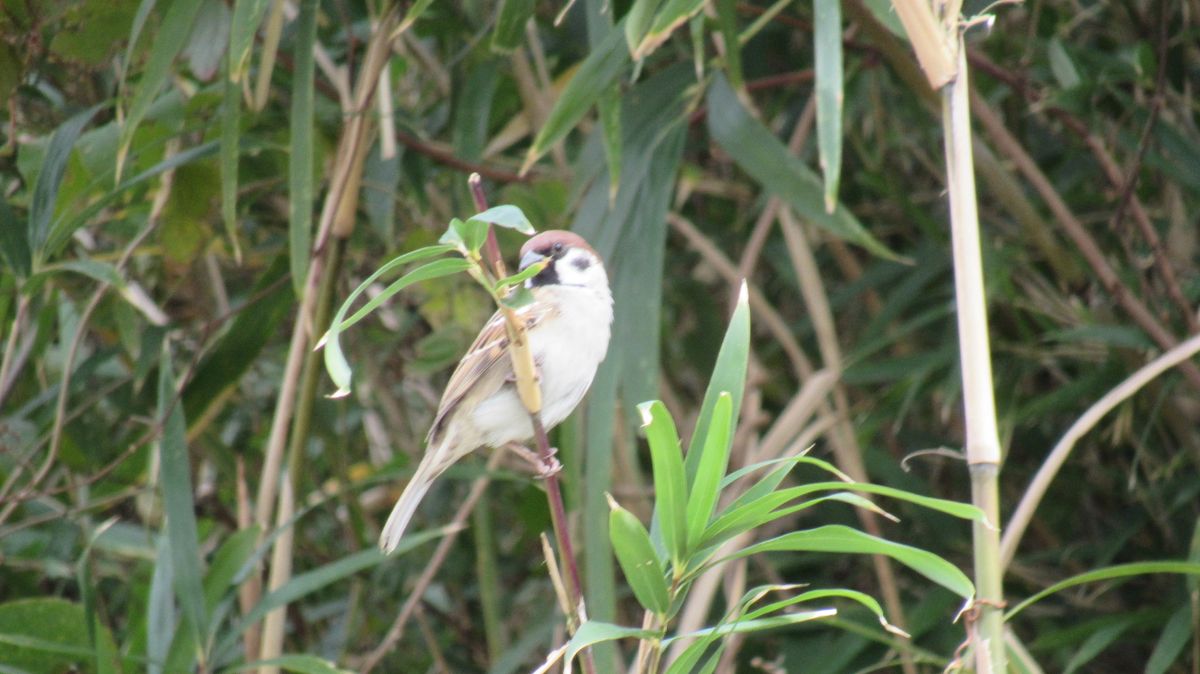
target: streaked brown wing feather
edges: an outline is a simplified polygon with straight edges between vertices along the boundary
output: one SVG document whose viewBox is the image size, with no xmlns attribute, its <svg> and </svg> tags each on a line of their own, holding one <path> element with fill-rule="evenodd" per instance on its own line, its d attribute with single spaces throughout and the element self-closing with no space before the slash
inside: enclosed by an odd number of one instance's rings
<svg viewBox="0 0 1200 674">
<path fill-rule="evenodd" d="M 438 410 L 427 437 L 427 443 L 433 444 L 443 430 L 444 425 L 451 414 L 470 393 L 484 398 L 494 394 L 510 377 L 512 366 L 507 350 L 508 342 L 503 315 L 498 310 L 484 326 L 450 377 L 440 402 Z M 526 329 L 531 329 L 552 312 L 552 306 L 547 303 L 535 302 L 518 310 L 518 316 L 524 320 Z"/>
</svg>

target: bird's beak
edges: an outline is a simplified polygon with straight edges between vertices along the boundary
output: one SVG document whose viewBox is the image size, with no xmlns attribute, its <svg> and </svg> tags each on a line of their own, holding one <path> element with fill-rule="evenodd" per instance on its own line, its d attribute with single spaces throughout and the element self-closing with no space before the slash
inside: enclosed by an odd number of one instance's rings
<svg viewBox="0 0 1200 674">
<path fill-rule="evenodd" d="M 530 266 L 539 262 L 546 258 L 545 256 L 535 251 L 531 250 L 522 257 L 519 263 L 519 267 L 518 271 L 522 271 Z"/>
</svg>

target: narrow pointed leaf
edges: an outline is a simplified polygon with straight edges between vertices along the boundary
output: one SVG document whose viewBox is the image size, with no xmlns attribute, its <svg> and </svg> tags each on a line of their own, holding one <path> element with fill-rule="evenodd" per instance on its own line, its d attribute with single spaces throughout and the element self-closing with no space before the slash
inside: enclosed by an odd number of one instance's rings
<svg viewBox="0 0 1200 674">
<path fill-rule="evenodd" d="M 816 113 L 819 155 L 824 179 L 824 205 L 826 213 L 833 214 L 836 209 L 841 166 L 842 139 L 843 81 L 843 54 L 842 49 L 840 0 L 814 0 L 814 34 Z"/>
<path fill-rule="evenodd" d="M 566 646 L 565 661 L 570 662 L 583 650 L 600 643 L 629 638 L 652 638 L 655 634 L 651 631 L 638 628 L 627 627 L 599 621 L 590 620 L 579 627 L 575 634 Z"/>
<path fill-rule="evenodd" d="M 198 534 L 194 505 L 189 454 L 187 450 L 186 428 L 182 407 L 177 398 L 169 350 L 164 347 L 160 364 L 157 414 L 164 424 L 159 445 L 162 497 L 166 514 L 166 528 L 176 592 L 181 607 L 190 622 L 197 643 L 202 643 L 200 631 L 207 623 L 203 588 Z"/>
<path fill-rule="evenodd" d="M 782 551 L 799 552 L 819 552 L 863 554 L 883 554 L 910 568 L 934 582 L 968 600 L 973 599 L 975 592 L 974 587 L 969 578 L 953 564 L 930 552 L 873 536 L 842 525 L 829 525 L 812 529 L 793 532 L 745 548 L 726 559 L 736 559 L 764 552 Z"/>
<path fill-rule="evenodd" d="M 303 295 L 309 266 L 312 242 L 312 215 L 314 195 L 313 137 L 314 133 L 314 67 L 313 46 L 316 36 L 317 0 L 301 0 L 296 26 L 294 61 L 294 74 L 290 123 L 291 143 L 289 163 L 289 193 L 290 211 L 289 234 L 289 254 L 292 283 L 297 298 Z"/>
<path fill-rule="evenodd" d="M 57 128 L 51 138 L 34 185 L 33 196 L 29 211 L 27 230 L 27 241 L 36 263 L 44 258 L 50 234 L 52 217 L 56 207 L 58 194 L 72 150 L 83 129 L 102 106 L 96 105 L 73 116 Z"/>
<path fill-rule="evenodd" d="M 713 410 L 696 473 L 689 491 L 686 518 L 688 527 L 687 538 L 689 549 L 694 549 L 699 542 L 710 520 L 720 492 L 720 484 L 728 465 L 730 442 L 732 431 L 732 396 L 724 391 L 719 395 Z"/>
<path fill-rule="evenodd" d="M 472 216 L 470 220 L 480 221 L 515 230 L 526 235 L 533 235 L 536 231 L 532 224 L 522 210 L 514 205 L 498 205 Z"/>
<path fill-rule="evenodd" d="M 505 54 L 511 53 L 523 43 L 527 23 L 532 16 L 535 8 L 535 0 L 501 0 L 499 14 L 492 38 L 491 47 L 492 51 Z"/>
<path fill-rule="evenodd" d="M 736 305 L 722 342 L 689 446 L 686 462 L 686 474 L 689 482 L 694 481 L 699 466 L 704 440 L 708 435 L 714 409 L 723 392 L 731 395 L 731 409 L 730 428 L 736 428 L 745 382 L 749 351 L 750 319 L 747 288 L 743 282 Z"/>
<path fill-rule="evenodd" d="M 117 172 L 119 176 L 135 132 L 169 77 L 172 63 L 186 44 L 194 21 L 202 4 L 202 0 L 176 0 L 169 5 L 161 24 L 156 32 L 148 61 L 135 90 L 122 126 L 117 158 Z"/>
<path fill-rule="evenodd" d="M 341 349 L 339 338 L 341 332 L 363 318 L 393 295 L 411 284 L 464 271 L 471 267 L 471 263 L 464 259 L 450 258 L 429 263 L 404 275 L 347 320 L 343 318 L 354 300 L 386 270 L 393 268 L 394 259 L 361 284 L 340 307 L 321 343 L 325 349 L 324 360 L 328 373 L 338 388 L 333 397 L 347 395 L 351 381 L 351 370 Z M 421 257 L 445 252 L 444 247 L 429 247 L 415 252 L 435 250 Z"/>
<path fill-rule="evenodd" d="M 645 609 L 660 615 L 665 614 L 669 607 L 669 596 L 662 563 L 655 551 L 648 532 L 637 518 L 609 498 L 610 518 L 609 529 L 611 543 L 626 579 L 635 596 Z"/>
<path fill-rule="evenodd" d="M 743 89 L 744 81 L 741 60 L 741 43 L 738 39 L 739 35 L 736 10 L 737 0 L 716 0 L 715 5 L 719 30 L 725 46 L 725 69 L 732 87 L 736 90 Z"/>
<path fill-rule="evenodd" d="M 75 231 L 89 222 L 99 213 L 122 197 L 127 191 L 148 181 L 170 170 L 207 157 L 218 150 L 218 142 L 208 142 L 171 156 L 139 174 L 120 183 L 116 188 L 107 192 L 76 214 L 64 215 L 53 221 L 40 259 L 45 259 L 54 255 L 68 242 Z"/>
<path fill-rule="evenodd" d="M 221 110 L 220 167 L 222 220 L 224 224 L 226 236 L 233 250 L 236 262 L 241 263 L 241 250 L 237 225 L 237 196 L 240 143 L 239 131 L 241 104 L 239 88 L 232 79 L 227 78 L 223 86 L 224 93 Z"/>
<path fill-rule="evenodd" d="M 653 23 L 656 12 L 663 0 L 635 0 L 627 12 L 624 24 L 624 32 L 629 52 L 632 56 L 635 52 Z"/>
<path fill-rule="evenodd" d="M 761 184 L 767 191 L 784 199 L 796 212 L 835 235 L 856 244 L 881 257 L 894 260 L 900 258 L 867 232 L 858 219 L 843 206 L 838 206 L 832 214 L 825 211 L 821 180 L 802 162 L 790 154 L 780 140 L 746 111 L 722 74 L 717 72 L 707 94 L 709 133 L 743 170 Z"/>
<path fill-rule="evenodd" d="M 601 43 L 594 48 L 564 89 L 535 138 L 522 167 L 523 172 L 534 163 L 569 132 L 610 87 L 615 83 L 629 61 L 629 54 L 623 42 L 623 31 L 613 29 Z"/>
<path fill-rule="evenodd" d="M 1054 584 L 1022 601 L 1005 614 L 1005 622 L 1009 621 L 1025 609 L 1048 596 L 1079 585 L 1103 581 L 1114 580 L 1142 575 L 1157 574 L 1184 574 L 1190 576 L 1200 576 L 1200 564 L 1189 562 L 1165 561 L 1151 561 L 1117 565 L 1082 573 Z"/>
<path fill-rule="evenodd" d="M 673 562 L 679 564 L 686 555 L 688 529 L 687 518 L 687 484 L 685 479 L 681 446 L 674 423 L 665 406 L 659 401 L 651 401 L 638 406 L 651 454 L 655 492 L 655 510 L 667 550 Z"/>
<path fill-rule="evenodd" d="M 254 43 L 254 39 L 270 1 L 271 0 L 235 0 L 229 43 L 229 79 L 235 83 L 240 83 L 249 67 L 251 52 Z"/>
<path fill-rule="evenodd" d="M 352 674 L 352 670 L 343 669 L 328 661 L 313 655 L 301 654 L 292 654 L 236 666 L 229 671 L 242 671 L 275 668 L 298 674 Z"/>
<path fill-rule="evenodd" d="M 704 7 L 706 0 L 668 0 L 655 15 L 652 25 L 633 52 L 633 59 L 641 59 L 649 55 L 668 39 L 675 29 L 687 21 Z"/>
</svg>

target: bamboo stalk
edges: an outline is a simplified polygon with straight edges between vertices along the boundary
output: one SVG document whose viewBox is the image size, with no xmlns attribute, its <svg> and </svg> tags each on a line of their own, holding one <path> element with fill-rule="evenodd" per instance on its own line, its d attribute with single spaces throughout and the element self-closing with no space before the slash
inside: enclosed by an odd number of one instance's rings
<svg viewBox="0 0 1200 674">
<path fill-rule="evenodd" d="M 978 617 L 971 628 L 977 672 L 1001 674 L 1006 671 L 1003 631 L 1002 566 L 1000 556 L 998 477 L 1001 455 L 995 410 L 988 327 L 976 198 L 970 122 L 969 82 L 963 41 L 955 28 L 956 33 L 958 73 L 943 89 L 943 127 L 946 149 L 947 177 L 950 205 L 956 300 L 966 431 L 966 450 L 974 504 L 986 514 L 987 522 L 973 524 L 975 577 Z"/>
</svg>

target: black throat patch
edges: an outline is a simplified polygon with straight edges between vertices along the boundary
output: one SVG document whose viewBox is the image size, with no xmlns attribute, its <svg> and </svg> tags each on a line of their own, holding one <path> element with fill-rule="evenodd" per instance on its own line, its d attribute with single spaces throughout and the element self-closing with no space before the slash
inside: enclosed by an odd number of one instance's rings
<svg viewBox="0 0 1200 674">
<path fill-rule="evenodd" d="M 553 260 L 540 272 L 530 279 L 530 287 L 536 287 L 559 284 L 560 280 L 556 268 L 556 264 L 557 260 Z"/>
</svg>

